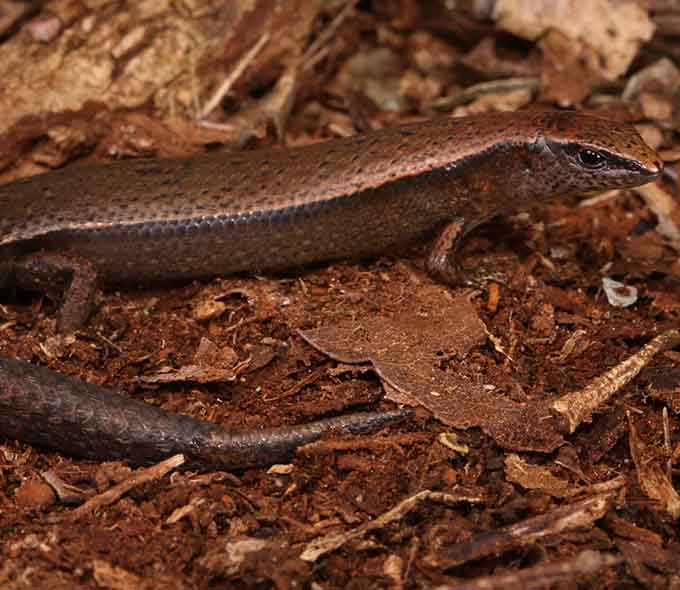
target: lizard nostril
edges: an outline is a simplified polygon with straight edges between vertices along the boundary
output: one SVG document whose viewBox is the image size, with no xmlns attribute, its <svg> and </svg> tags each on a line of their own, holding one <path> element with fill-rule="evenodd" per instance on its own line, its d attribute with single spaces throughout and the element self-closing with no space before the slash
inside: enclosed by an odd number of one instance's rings
<svg viewBox="0 0 680 590">
<path fill-rule="evenodd" d="M 663 171 L 664 165 L 663 161 L 659 159 L 656 159 L 648 170 L 650 174 L 656 175 L 660 174 Z"/>
</svg>

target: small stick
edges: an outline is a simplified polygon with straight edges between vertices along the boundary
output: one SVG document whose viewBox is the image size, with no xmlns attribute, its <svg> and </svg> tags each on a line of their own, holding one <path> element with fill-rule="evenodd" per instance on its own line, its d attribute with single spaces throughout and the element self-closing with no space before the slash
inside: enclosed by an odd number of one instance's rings
<svg viewBox="0 0 680 590">
<path fill-rule="evenodd" d="M 161 478 L 171 471 L 180 466 L 186 461 L 183 454 L 177 454 L 153 466 L 136 470 L 129 478 L 106 491 L 92 498 L 77 508 L 70 512 L 67 516 L 69 520 L 74 521 L 104 506 L 110 505 L 117 501 L 126 493 L 135 487 Z"/>
<path fill-rule="evenodd" d="M 301 61 L 305 62 L 303 68 L 310 71 L 314 65 L 323 57 L 325 53 L 322 49 L 326 47 L 333 38 L 337 38 L 336 33 L 340 26 L 354 11 L 355 7 L 358 3 L 358 0 L 349 0 L 345 5 L 333 19 L 324 29 L 317 38 L 306 50 Z"/>
<path fill-rule="evenodd" d="M 353 437 L 349 439 L 323 440 L 309 443 L 298 448 L 296 453 L 303 456 L 326 455 L 334 452 L 355 451 L 360 449 L 365 450 L 375 450 L 379 451 L 389 448 L 400 449 L 400 445 L 411 445 L 421 443 L 431 443 L 433 438 L 430 433 L 407 433 L 380 437 Z"/>
<path fill-rule="evenodd" d="M 507 551 L 534 544 L 539 540 L 548 537 L 559 537 L 566 531 L 592 527 L 594 522 L 604 517 L 610 508 L 614 493 L 593 496 L 581 501 L 568 504 L 539 515 L 528 518 L 495 530 L 482 533 L 470 539 L 440 549 L 435 553 L 425 558 L 427 565 L 441 569 L 448 569 L 475 560 L 494 555 L 499 555 Z"/>
<path fill-rule="evenodd" d="M 584 550 L 574 557 L 549 563 L 543 563 L 515 572 L 505 573 L 498 575 L 481 577 L 459 583 L 438 586 L 433 590 L 509 590 L 514 589 L 523 590 L 542 589 L 558 582 L 567 582 L 588 575 L 592 575 L 606 567 L 610 567 L 622 563 L 623 559 L 608 553 L 604 553 L 592 550 Z"/>
<path fill-rule="evenodd" d="M 313 562 L 325 554 L 335 550 L 351 540 L 362 537 L 371 531 L 385 526 L 404 517 L 421 503 L 428 500 L 451 505 L 464 501 L 475 503 L 483 502 L 483 497 L 449 494 L 428 490 L 424 490 L 407 498 L 388 511 L 373 520 L 367 522 L 352 530 L 346 532 L 328 535 L 314 540 L 307 544 L 300 556 L 303 561 Z"/>
<path fill-rule="evenodd" d="M 228 92 L 236 81 L 255 58 L 270 38 L 269 34 L 265 32 L 260 38 L 256 44 L 244 55 L 233 70 L 213 94 L 201 111 L 199 115 L 199 119 L 203 119 L 213 111 Z"/>
<path fill-rule="evenodd" d="M 672 348 L 680 344 L 680 329 L 671 329 L 657 336 L 640 350 L 629 358 L 594 380 L 582 390 L 567 394 L 559 398 L 552 404 L 552 408 L 560 414 L 567 420 L 569 431 L 572 434 L 581 423 L 591 421 L 593 411 L 602 405 L 615 393 L 631 381 L 651 360 L 658 353 Z"/>
</svg>

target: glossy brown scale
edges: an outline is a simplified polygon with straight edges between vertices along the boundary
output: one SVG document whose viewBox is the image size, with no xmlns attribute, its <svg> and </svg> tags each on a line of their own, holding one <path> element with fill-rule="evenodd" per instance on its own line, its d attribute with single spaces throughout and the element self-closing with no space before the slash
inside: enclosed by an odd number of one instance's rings
<svg viewBox="0 0 680 590">
<path fill-rule="evenodd" d="M 5 261 L 20 252 L 56 250 L 73 252 L 93 262 L 100 278 L 107 282 L 174 280 L 244 271 L 279 270 L 322 260 L 378 254 L 398 242 L 418 240 L 449 220 L 464 219 L 474 225 L 491 214 L 519 208 L 572 191 L 602 189 L 639 184 L 653 179 L 660 169 L 659 159 L 630 126 L 572 113 L 500 113 L 464 119 L 441 118 L 430 122 L 382 130 L 365 137 L 340 139 L 292 150 L 271 149 L 240 154 L 213 154 L 161 162 L 124 161 L 105 166 L 73 167 L 1 186 L 0 238 L 1 258 Z M 617 176 L 573 167 L 549 148 L 561 145 L 591 146 L 617 156 L 625 173 Z M 626 168 L 626 163 L 634 163 L 637 169 Z"/>
<path fill-rule="evenodd" d="M 422 240 L 439 232 L 426 266 L 433 276 L 451 284 L 460 279 L 451 258 L 462 236 L 493 215 L 519 209 L 576 191 L 630 187 L 646 183 L 660 175 L 662 163 L 631 126 L 574 113 L 556 112 L 499 113 L 463 119 L 442 118 L 425 123 L 380 130 L 362 137 L 339 139 L 292 150 L 272 149 L 235 155 L 218 153 L 166 161 L 125 161 L 103 166 L 73 167 L 0 186 L 0 284 L 32 289 L 65 288 L 60 327 L 73 330 L 85 321 L 92 304 L 96 276 L 107 282 L 143 282 L 186 279 L 244 271 L 280 270 L 324 260 L 365 257 L 388 250 L 395 244 Z M 0 433 L 88 457 L 124 457 L 140 462 L 155 460 L 171 452 L 184 452 L 201 461 L 224 466 L 242 466 L 275 461 L 329 429 L 361 429 L 403 418 L 403 413 L 366 414 L 260 433 L 227 433 L 212 425 L 158 410 L 85 383 L 74 381 L 46 370 L 0 357 Z"/>
</svg>

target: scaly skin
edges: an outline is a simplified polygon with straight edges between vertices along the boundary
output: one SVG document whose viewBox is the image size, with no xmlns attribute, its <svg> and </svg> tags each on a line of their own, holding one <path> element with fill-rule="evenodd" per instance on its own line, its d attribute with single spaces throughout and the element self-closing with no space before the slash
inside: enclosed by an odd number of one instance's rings
<svg viewBox="0 0 680 590">
<path fill-rule="evenodd" d="M 153 405 L 138 401 L 104 388 L 84 382 L 26 362 L 0 356 L 0 434 L 77 456 L 96 459 L 126 459 L 138 464 L 154 462 L 176 453 L 183 453 L 194 464 L 204 467 L 232 469 L 263 465 L 287 460 L 298 446 L 317 440 L 325 431 L 360 433 L 402 420 L 412 413 L 408 410 L 350 414 L 297 426 L 245 431 L 230 431 L 215 424 L 201 421 L 188 416 L 165 411 Z"/>
<path fill-rule="evenodd" d="M 0 186 L 0 285 L 52 288 L 61 282 L 67 287 L 61 325 L 71 330 L 87 319 L 96 276 L 109 283 L 179 280 L 244 271 L 278 270 L 324 260 L 375 255 L 400 242 L 413 242 L 441 231 L 427 268 L 440 279 L 452 280 L 449 252 L 466 232 L 493 215 L 527 207 L 568 193 L 637 186 L 655 179 L 663 170 L 659 156 L 644 143 L 632 126 L 574 113 L 554 112 L 498 113 L 462 119 L 443 118 L 290 150 L 271 149 L 239 154 L 215 154 L 165 161 L 126 161 L 104 166 L 73 167 Z M 235 467 L 275 461 L 329 428 L 363 427 L 402 418 L 403 413 L 366 414 L 260 433 L 225 433 L 217 427 L 162 411 L 27 364 L 0 358 L 0 433 L 75 454 L 96 457 L 125 457 L 141 463 L 180 451 L 208 464 Z"/>
<path fill-rule="evenodd" d="M 440 118 L 427 123 L 393 127 L 359 137 L 339 139 L 295 149 L 270 149 L 240 153 L 216 153 L 172 160 L 126 161 L 100 166 L 76 166 L 0 186 L 0 261 L 4 261 L 5 282 L 11 282 L 23 265 L 11 265 L 22 255 L 39 250 L 73 254 L 92 263 L 102 281 L 134 283 L 195 278 L 244 271 L 279 270 L 331 259 L 363 257 L 378 254 L 399 243 L 421 240 L 455 219 L 473 226 L 495 214 L 520 209 L 575 191 L 600 190 L 644 184 L 657 177 L 663 164 L 631 126 L 579 114 L 560 112 L 521 112 L 493 114 L 460 119 Z M 585 169 L 567 150 L 568 145 L 611 153 L 611 167 L 594 170 Z"/>
</svg>

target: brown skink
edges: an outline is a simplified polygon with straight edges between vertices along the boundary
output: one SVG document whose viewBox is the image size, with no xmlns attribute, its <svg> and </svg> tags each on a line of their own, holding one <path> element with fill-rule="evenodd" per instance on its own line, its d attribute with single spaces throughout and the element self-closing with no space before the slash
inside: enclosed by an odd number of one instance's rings
<svg viewBox="0 0 680 590">
<path fill-rule="evenodd" d="M 447 253 L 467 231 L 499 213 L 523 208 L 567 193 L 640 185 L 656 178 L 663 167 L 658 155 L 645 144 L 632 126 L 569 112 L 538 112 L 492 114 L 460 119 L 442 118 L 425 123 L 390 128 L 361 136 L 335 140 L 295 149 L 270 149 L 240 153 L 214 153 L 173 160 L 123 161 L 108 165 L 66 168 L 0 186 L 0 284 L 28 288 L 52 286 L 60 276 L 70 280 L 61 314 L 66 329 L 82 324 L 96 276 L 106 283 L 143 283 L 292 268 L 323 260 L 365 257 L 386 251 L 396 244 L 414 242 L 442 232 L 427 265 L 437 277 L 456 280 Z"/>
<path fill-rule="evenodd" d="M 60 279 L 66 287 L 60 320 L 68 330 L 85 321 L 97 277 L 107 283 L 142 283 L 193 278 L 237 272 L 279 270 L 325 260 L 365 257 L 389 250 L 393 245 L 418 241 L 439 234 L 427 264 L 429 272 L 448 283 L 459 279 L 452 257 L 462 236 L 496 214 L 524 208 L 568 193 L 638 186 L 659 177 L 663 163 L 631 126 L 576 113 L 541 111 L 493 114 L 461 119 L 441 118 L 431 122 L 390 128 L 357 137 L 335 140 L 296 149 L 269 149 L 238 154 L 218 153 L 165 161 L 125 161 L 103 166 L 73 167 L 0 186 L 0 285 L 47 289 Z M 58 410 L 45 399 L 44 372 L 35 373 L 36 386 L 22 393 L 46 411 Z M 8 402 L 0 419 L 0 433 L 24 438 L 29 425 L 8 427 L 15 402 Z M 0 388 L 4 388 L 9 375 L 6 363 L 0 366 Z M 115 428 L 116 420 L 97 422 L 98 432 Z M 100 436 L 83 427 L 77 435 L 87 439 Z M 191 428 L 184 429 L 182 437 L 191 437 Z M 50 446 L 49 436 L 36 441 Z M 90 398 L 82 395 L 86 413 Z"/>
</svg>

